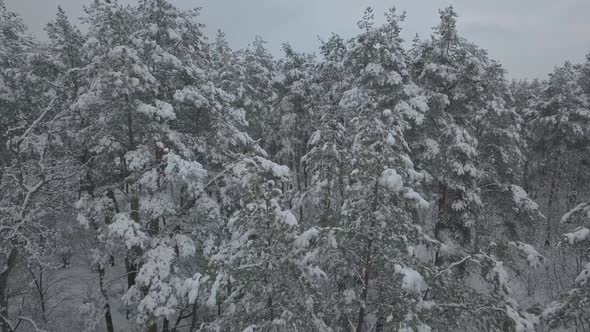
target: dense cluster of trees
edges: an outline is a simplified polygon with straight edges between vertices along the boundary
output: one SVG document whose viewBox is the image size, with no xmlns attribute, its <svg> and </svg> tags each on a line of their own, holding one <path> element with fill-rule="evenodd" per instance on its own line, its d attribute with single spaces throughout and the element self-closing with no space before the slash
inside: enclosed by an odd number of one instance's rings
<svg viewBox="0 0 590 332">
<path fill-rule="evenodd" d="M 283 58 L 275 60 L 259 37 L 244 50 L 232 51 L 221 31 L 213 41 L 206 40 L 197 10 L 180 10 L 165 0 L 140 0 L 136 6 L 123 6 L 114 1 L 96 0 L 85 7 L 85 34 L 60 10 L 47 26 L 48 42 L 31 39 L 19 16 L 7 10 L 0 0 L 0 327 L 2 332 L 55 330 L 158 331 L 532 331 L 562 327 L 581 330 L 590 328 L 589 220 L 590 138 L 590 58 L 582 65 L 565 63 L 542 81 L 508 81 L 503 68 L 482 49 L 458 35 L 453 7 L 440 10 L 440 22 L 426 39 L 415 38 L 407 48 L 400 35 L 405 15 L 391 9 L 383 25 L 376 25 L 370 7 L 358 22 L 359 34 L 347 40 L 335 34 L 322 42 L 320 55 L 301 53 L 285 43 Z"/>
</svg>

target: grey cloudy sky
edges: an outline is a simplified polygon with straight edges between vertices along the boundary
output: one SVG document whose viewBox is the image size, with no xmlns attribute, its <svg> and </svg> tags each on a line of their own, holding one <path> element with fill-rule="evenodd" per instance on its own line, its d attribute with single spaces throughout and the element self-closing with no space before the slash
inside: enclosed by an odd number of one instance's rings
<svg viewBox="0 0 590 332">
<path fill-rule="evenodd" d="M 200 18 L 207 26 L 207 32 L 211 37 L 219 29 L 225 31 L 232 46 L 238 48 L 246 46 L 258 34 L 267 40 L 273 53 L 280 55 L 281 43 L 289 41 L 297 50 L 316 51 L 319 44 L 318 37 L 328 37 L 333 32 L 349 38 L 357 31 L 356 24 L 366 6 L 374 6 L 378 23 L 384 21 L 382 13 L 392 6 L 407 12 L 405 38 L 410 41 L 415 33 L 425 38 L 438 20 L 437 9 L 453 4 L 459 14 L 459 30 L 463 36 L 489 51 L 490 55 L 502 63 L 512 78 L 542 77 L 556 65 L 566 60 L 580 62 L 590 50 L 590 0 L 368 0 L 172 0 L 179 8 L 204 7 Z M 19 13 L 34 34 L 44 37 L 43 26 L 54 14 L 59 3 L 73 19 L 82 16 L 82 6 L 92 0 L 5 0 L 8 9 Z M 124 4 L 134 0 L 123 0 Z"/>
</svg>

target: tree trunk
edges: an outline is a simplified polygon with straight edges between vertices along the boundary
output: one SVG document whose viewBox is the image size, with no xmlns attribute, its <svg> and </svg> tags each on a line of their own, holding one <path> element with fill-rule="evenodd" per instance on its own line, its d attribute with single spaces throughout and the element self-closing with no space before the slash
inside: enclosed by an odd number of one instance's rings
<svg viewBox="0 0 590 332">
<path fill-rule="evenodd" d="M 366 314 L 366 304 L 368 296 L 369 285 L 371 274 L 371 261 L 370 263 L 371 255 L 372 239 L 369 239 L 366 250 L 365 259 L 365 264 L 363 280 L 363 288 L 361 296 L 361 304 L 358 315 L 358 319 L 357 323 L 356 332 L 362 332 L 363 327 Z"/>
<path fill-rule="evenodd" d="M 0 325 L 2 328 L 2 332 L 12 332 L 9 323 L 1 318 L 3 317 L 8 318 L 8 280 L 11 270 L 16 266 L 17 258 L 17 252 L 16 248 L 12 248 L 9 253 L 7 259 L 4 269 L 0 274 Z"/>
<path fill-rule="evenodd" d="M 153 323 L 148 327 L 147 332 L 158 332 L 158 326 L 157 321 Z"/>
<path fill-rule="evenodd" d="M 37 292 L 39 299 L 41 310 L 41 318 L 44 324 L 47 324 L 46 307 L 46 302 L 44 289 L 43 284 L 43 267 L 39 265 L 39 276 L 37 277 L 34 272 L 30 265 L 27 268 L 33 280 L 33 283 Z"/>
<path fill-rule="evenodd" d="M 137 256 L 139 252 L 139 248 L 135 248 L 128 252 L 125 261 L 127 275 L 128 289 L 135 285 L 135 281 L 138 271 L 138 266 L 135 261 Z M 130 205 L 131 211 L 130 215 L 134 222 L 140 224 L 139 213 L 139 197 L 136 188 L 131 188 L 131 201 Z"/>
<path fill-rule="evenodd" d="M 364 264 L 363 289 L 361 295 L 361 305 L 359 309 L 357 325 L 356 332 L 362 332 L 363 327 L 366 315 L 366 306 L 368 297 L 368 293 L 370 285 L 371 271 L 372 266 L 371 259 L 371 254 L 373 243 L 373 238 L 369 235 L 366 248 Z M 376 180 L 374 190 L 374 199 L 372 209 L 373 213 L 377 210 L 378 204 L 378 183 Z M 371 223 L 371 232 L 374 225 L 374 219 Z"/>
<path fill-rule="evenodd" d="M 114 332 L 114 328 L 107 292 L 104 286 L 105 270 L 101 262 L 98 269 L 99 274 L 99 284 L 101 295 L 104 302 L 104 307 L 105 313 L 104 313 L 107 331 L 108 332 Z"/>
<path fill-rule="evenodd" d="M 547 216 L 546 235 L 545 246 L 550 246 L 553 239 L 553 233 L 554 231 L 552 227 L 553 221 L 553 210 L 552 212 L 554 202 L 557 195 L 557 184 L 560 170 L 561 170 L 562 163 L 560 160 L 557 167 L 553 169 L 548 199 L 547 204 L 547 209 L 546 218 Z M 560 158 L 556 157 L 556 161 Z"/>
<path fill-rule="evenodd" d="M 138 271 L 138 267 L 135 261 L 135 257 L 137 253 L 138 249 L 133 249 L 131 253 L 127 252 L 125 262 L 127 277 L 128 289 L 135 285 L 135 281 Z M 137 188 L 131 185 L 130 194 L 131 198 L 130 207 L 130 214 L 133 221 L 139 224 L 139 197 Z M 133 127 L 133 118 L 131 108 L 127 107 L 127 124 L 128 146 L 128 151 L 132 151 L 135 150 L 135 139 Z M 126 96 L 126 101 L 129 102 L 128 96 Z"/>
<path fill-rule="evenodd" d="M 189 332 L 192 332 L 196 330 L 197 318 L 198 318 L 197 314 L 198 306 L 198 297 L 197 297 L 194 302 L 192 306 L 191 322 Z"/>
<path fill-rule="evenodd" d="M 435 239 L 441 242 L 445 242 L 442 238 L 442 230 L 444 229 L 447 217 L 446 218 L 447 212 L 446 208 L 447 206 L 447 196 L 446 187 L 439 182 L 438 183 L 438 190 L 439 194 L 437 219 L 436 223 L 434 227 L 434 235 Z M 435 266 L 439 266 L 439 267 L 443 265 L 443 260 L 441 259 L 439 250 L 437 250 L 435 254 Z"/>
</svg>

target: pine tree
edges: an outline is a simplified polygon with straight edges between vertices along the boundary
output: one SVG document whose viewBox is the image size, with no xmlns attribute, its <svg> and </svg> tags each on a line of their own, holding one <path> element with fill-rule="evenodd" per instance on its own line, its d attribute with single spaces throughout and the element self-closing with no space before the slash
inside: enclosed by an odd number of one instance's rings
<svg viewBox="0 0 590 332">
<path fill-rule="evenodd" d="M 548 245 L 555 242 L 557 231 L 556 225 L 553 224 L 555 219 L 555 210 L 559 209 L 558 197 L 563 190 L 571 190 L 562 187 L 569 182 L 573 183 L 584 182 L 588 175 L 588 168 L 580 163 L 580 156 L 578 152 L 582 150 L 587 146 L 590 135 L 587 128 L 590 121 L 590 106 L 588 97 L 580 85 L 579 70 L 570 63 L 565 63 L 563 67 L 558 67 L 550 76 L 547 85 L 542 92 L 538 103 L 534 106 L 535 110 L 534 118 L 530 124 L 535 143 L 530 147 L 534 153 L 532 166 L 535 172 L 549 175 L 550 181 L 543 184 L 547 191 L 546 214 L 548 218 L 545 233 L 545 244 Z M 570 202 L 566 204 L 566 209 L 572 208 L 578 197 L 571 197 Z"/>
<path fill-rule="evenodd" d="M 268 149 L 267 143 L 265 138 L 271 134 L 271 129 L 269 126 L 269 118 L 273 115 L 271 107 L 273 101 L 276 96 L 272 87 L 273 81 L 276 71 L 275 69 L 276 63 L 266 46 L 266 42 L 260 37 L 256 37 L 249 47 L 238 53 L 239 60 L 243 70 L 244 79 L 243 90 L 239 101 L 241 106 L 246 111 L 246 118 L 248 122 L 248 132 L 263 148 Z"/>
<path fill-rule="evenodd" d="M 428 169 L 434 178 L 438 203 L 438 220 L 435 226 L 435 236 L 439 241 L 468 245 L 473 241 L 473 230 L 481 203 L 480 191 L 477 185 L 481 175 L 477 167 L 478 152 L 477 147 L 478 143 L 471 120 L 475 112 L 473 98 L 477 98 L 477 91 L 483 91 L 480 81 L 484 70 L 479 56 L 481 51 L 459 38 L 456 28 L 456 14 L 451 6 L 440 12 L 441 22 L 434 30 L 431 40 L 422 43 L 412 50 L 416 83 L 424 88 L 428 96 L 430 108 L 422 130 L 425 134 L 417 138 L 418 146 L 414 148 L 418 153 L 419 166 Z"/>
<path fill-rule="evenodd" d="M 308 294 L 313 290 L 313 286 L 325 279 L 325 273 L 309 263 L 309 258 L 304 252 L 304 242 L 308 240 L 309 233 L 299 234 L 300 226 L 295 216 L 289 210 L 285 210 L 285 196 L 280 188 L 283 182 L 289 181 L 289 169 L 285 166 L 280 166 L 259 156 L 244 160 L 233 169 L 234 176 L 241 179 L 240 192 L 240 206 L 228 221 L 227 228 L 230 238 L 216 246 L 211 247 L 211 260 L 219 270 L 216 280 L 207 303 L 211 306 L 220 305 L 218 316 L 211 327 L 215 329 L 234 330 L 242 330 L 249 327 L 265 331 L 278 330 L 293 331 L 322 329 L 326 325 L 314 313 L 313 298 Z M 218 300 L 222 285 L 226 290 L 222 300 Z"/>
<path fill-rule="evenodd" d="M 589 307 L 590 295 L 589 281 L 590 275 L 590 263 L 585 259 L 582 263 L 577 275 L 574 280 L 574 285 L 572 289 L 561 294 L 559 299 L 549 304 L 543 312 L 542 316 L 548 325 L 552 328 L 564 327 L 567 328 L 575 326 L 583 329 L 587 327 Z M 560 223 L 565 224 L 572 224 L 576 219 L 581 220 L 581 226 L 574 228 L 572 232 L 563 234 L 563 240 L 564 244 L 575 247 L 587 252 L 590 238 L 590 230 L 587 226 L 590 218 L 590 205 L 587 203 L 581 203 L 569 211 L 561 217 Z"/>
<path fill-rule="evenodd" d="M 18 326 L 37 327 L 48 327 L 49 321 L 44 299 L 40 299 L 39 318 L 30 316 L 36 305 L 29 311 L 24 308 L 19 296 L 9 290 L 9 283 L 21 278 L 34 282 L 35 272 L 24 276 L 16 274 L 20 269 L 30 268 L 35 270 L 58 269 L 57 250 L 47 246 L 60 230 L 59 220 L 67 217 L 72 184 L 69 179 L 76 176 L 76 167 L 68 157 L 63 144 L 65 138 L 63 118 L 67 117 L 69 110 L 61 108 L 64 98 L 59 88 L 64 80 L 64 75 L 49 72 L 43 61 L 47 54 L 43 48 L 29 37 L 20 17 L 5 8 L 4 3 L 0 0 L 0 127 L 2 132 L 0 139 L 0 235 L 0 319 L 1 331 L 12 331 Z"/>
<path fill-rule="evenodd" d="M 86 127 L 80 133 L 80 139 L 87 144 L 85 148 L 93 166 L 87 169 L 86 193 L 78 203 L 82 221 L 90 224 L 98 231 L 97 239 L 105 241 L 102 246 L 108 250 L 98 253 L 99 270 L 104 269 L 104 262 L 124 250 L 128 289 L 124 299 L 129 308 L 127 313 L 135 316 L 138 324 L 148 324 L 152 330 L 160 319 L 166 325 L 182 306 L 188 306 L 183 281 L 193 277 L 194 267 L 185 270 L 181 268 L 185 260 L 196 254 L 194 241 L 200 230 L 191 228 L 192 220 L 183 216 L 186 203 L 203 195 L 207 172 L 195 158 L 194 151 L 188 148 L 182 134 L 173 127 L 177 118 L 175 92 L 185 87 L 179 83 L 196 73 L 191 44 L 177 45 L 181 33 L 198 36 L 193 45 L 199 45 L 198 24 L 189 21 L 196 15 L 194 11 L 180 12 L 165 1 L 143 1 L 135 8 L 124 8 L 115 3 L 109 4 L 98 2 L 87 9 L 87 22 L 91 23 L 89 37 L 85 44 L 86 50 L 94 60 L 84 69 L 86 75 L 93 78 L 92 84 L 74 106 L 81 114 Z"/>
<path fill-rule="evenodd" d="M 280 61 L 277 69 L 278 73 L 275 78 L 273 87 L 277 96 L 272 103 L 273 110 L 269 116 L 271 120 L 270 124 L 272 132 L 266 144 L 271 159 L 277 160 L 291 168 L 293 176 L 291 185 L 295 192 L 301 193 L 307 188 L 308 178 L 305 162 L 303 158 L 308 151 L 307 143 L 311 135 L 315 131 L 313 120 L 316 116 L 314 103 L 317 87 L 313 70 L 316 64 L 316 60 L 311 54 L 298 53 L 288 44 L 283 44 L 283 50 L 286 57 Z M 303 206 L 299 204 L 297 214 L 301 224 L 306 222 Z M 298 203 L 303 204 L 300 199 Z"/>
<path fill-rule="evenodd" d="M 435 261 L 440 278 L 446 270 L 457 267 L 456 276 L 465 277 L 475 271 L 490 283 L 491 293 L 474 295 L 474 290 L 456 285 L 454 280 L 439 281 L 432 286 L 435 301 L 441 296 L 454 303 L 469 293 L 474 306 L 482 306 L 487 318 L 473 316 L 473 312 L 465 311 L 460 315 L 467 325 L 477 324 L 480 329 L 513 327 L 532 331 L 535 326 L 512 298 L 507 276 L 515 272 L 500 259 L 503 248 L 513 248 L 515 254 L 530 258 L 529 264 L 536 267 L 544 259 L 530 245 L 521 242 L 513 222 L 504 212 L 496 213 L 498 208 L 510 204 L 519 216 L 530 222 L 543 218 L 537 206 L 520 186 L 523 155 L 520 148 L 524 146 L 519 135 L 520 116 L 507 105 L 511 97 L 500 66 L 488 58 L 486 52 L 460 37 L 456 28 L 456 14 L 452 6 L 440 11 L 441 20 L 429 41 L 416 41 L 411 52 L 415 81 L 427 93 L 430 108 L 423 123 L 412 136 L 412 145 L 417 165 L 430 173 L 434 180 L 433 193 L 437 201 L 437 214 L 433 229 L 434 237 L 439 243 Z M 507 308 L 503 313 L 495 312 L 493 306 L 501 306 Z M 498 218 L 503 223 L 500 228 L 494 223 Z M 497 241 L 507 237 L 513 242 Z M 471 262 L 478 262 L 479 267 L 471 266 Z"/>
<path fill-rule="evenodd" d="M 332 311 L 330 326 L 346 329 L 367 330 L 371 325 L 378 330 L 396 328 L 427 328 L 418 308 L 428 287 L 423 277 L 418 271 L 425 272 L 424 267 L 413 255 L 412 248 L 420 243 L 423 235 L 415 217 L 416 209 L 424 209 L 429 204 L 411 188 L 419 185 L 424 175 L 415 171 L 407 154 L 408 147 L 403 134 L 413 123 L 420 122 L 426 105 L 416 92 L 420 90 L 411 83 L 399 34 L 401 18 L 392 10 L 387 14 L 388 23 L 374 29 L 372 9 L 368 9 L 359 24 L 362 33 L 345 44 L 335 35 L 322 47 L 328 62 L 322 68 L 322 75 L 327 78 L 332 75 L 333 86 L 327 86 L 322 124 L 311 137 L 309 144 L 312 148 L 306 158 L 313 180 L 309 194 L 315 195 L 320 223 L 318 229 L 328 241 L 323 242 L 323 268 L 331 279 L 329 288 L 319 302 L 324 302 L 323 307 Z M 397 303 L 411 303 L 401 308 Z"/>
</svg>

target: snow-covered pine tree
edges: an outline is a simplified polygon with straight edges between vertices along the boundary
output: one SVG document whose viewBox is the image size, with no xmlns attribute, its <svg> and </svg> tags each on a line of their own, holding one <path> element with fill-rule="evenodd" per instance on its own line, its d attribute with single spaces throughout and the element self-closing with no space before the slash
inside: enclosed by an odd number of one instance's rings
<svg viewBox="0 0 590 332">
<path fill-rule="evenodd" d="M 342 204 L 343 192 L 350 169 L 347 169 L 349 142 L 346 130 L 346 114 L 340 111 L 338 105 L 344 89 L 349 85 L 346 79 L 350 78 L 345 71 L 343 62 L 346 46 L 343 40 L 338 35 L 333 35 L 329 40 L 323 43 L 322 48 L 323 59 L 317 67 L 318 90 L 322 92 L 316 100 L 316 130 L 311 135 L 307 145 L 308 152 L 303 158 L 308 167 L 308 172 L 310 179 L 308 189 L 301 195 L 311 202 L 312 207 L 308 210 L 313 216 L 315 226 L 333 226 Z"/>
<path fill-rule="evenodd" d="M 9 285 L 16 280 L 38 281 L 38 271 L 60 268 L 57 257 L 60 246 L 53 248 L 49 245 L 59 232 L 64 231 L 58 221 L 67 217 L 72 186 L 69 180 L 77 175 L 76 168 L 64 147 L 64 119 L 70 111 L 62 105 L 65 99 L 60 87 L 65 82 L 63 74 L 49 70 L 44 60 L 47 56 L 46 50 L 30 38 L 20 17 L 6 9 L 4 2 L 0 1 L 0 129 L 0 246 L 0 326 L 3 331 L 12 331 L 20 325 L 29 329 L 53 327 L 43 298 L 38 298 L 38 291 L 31 299 L 33 303 L 28 308 L 24 306 L 23 295 L 10 289 Z"/>
<path fill-rule="evenodd" d="M 520 119 L 517 113 L 507 106 L 509 96 L 501 67 L 487 57 L 487 53 L 459 36 L 456 27 L 456 14 L 452 6 L 440 11 L 441 21 L 429 40 L 421 42 L 417 39 L 411 52 L 415 82 L 427 93 L 430 108 L 421 126 L 417 126 L 411 137 L 414 156 L 418 166 L 433 175 L 433 194 L 437 201 L 437 210 L 433 233 L 440 246 L 436 252 L 437 282 L 432 285 L 434 300 L 456 302 L 468 294 L 475 307 L 481 306 L 479 313 L 463 311 L 461 318 L 483 330 L 491 328 L 524 328 L 532 331 L 534 323 L 522 312 L 512 298 L 507 278 L 509 271 L 497 255 L 497 239 L 504 238 L 505 233 L 494 236 L 498 222 L 511 227 L 513 221 L 502 212 L 496 214 L 496 209 L 509 203 L 526 218 L 542 219 L 537 206 L 519 185 L 522 157 L 518 123 Z M 449 279 L 445 272 L 454 268 L 463 272 L 454 275 L 469 279 L 478 275 L 489 282 L 490 288 L 482 293 L 456 283 L 457 279 Z M 519 242 L 511 242 L 516 253 L 532 259 L 531 265 L 537 266 L 542 257 L 529 245 Z M 495 310 L 496 306 L 506 307 L 501 313 Z M 507 240 L 502 246 L 509 246 Z M 519 239 L 511 234 L 514 241 Z"/>
<path fill-rule="evenodd" d="M 195 151 L 187 147 L 188 140 L 177 129 L 176 92 L 185 88 L 184 82 L 202 74 L 206 70 L 198 67 L 200 56 L 194 49 L 203 45 L 199 24 L 195 22 L 196 11 L 179 11 L 167 1 L 140 1 L 138 7 L 123 7 L 115 2 L 107 3 L 98 1 L 88 8 L 86 20 L 90 25 L 89 36 L 84 46 L 92 61 L 84 69 L 86 77 L 91 77 L 91 85 L 74 106 L 82 115 L 86 126 L 80 132 L 80 140 L 86 142 L 93 168 L 89 170 L 92 190 L 86 192 L 78 204 L 82 221 L 91 224 L 98 232 L 97 239 L 105 243 L 97 247 L 109 249 L 97 253 L 96 259 L 102 267 L 110 255 L 121 258 L 121 247 L 124 254 L 128 288 L 124 298 L 128 306 L 128 314 L 136 318 L 135 324 L 148 325 L 153 331 L 159 323 L 169 327 L 173 318 L 179 324 L 178 314 L 190 306 L 185 280 L 193 280 L 199 264 L 185 265 L 185 261 L 196 254 L 196 239 L 203 230 L 195 226 L 195 219 L 186 216 L 187 202 L 203 196 L 208 171 L 195 159 Z M 183 34 L 188 40 L 181 40 Z"/>
<path fill-rule="evenodd" d="M 310 194 L 316 197 L 318 230 L 328 240 L 314 245 L 322 247 L 321 267 L 329 275 L 329 287 L 318 300 L 326 310 L 330 310 L 330 327 L 363 331 L 372 328 L 380 329 L 428 328 L 419 308 L 428 286 L 418 270 L 425 271 L 419 260 L 413 256 L 413 248 L 420 243 L 422 234 L 414 210 L 424 208 L 429 204 L 413 190 L 425 176 L 413 170 L 413 164 L 407 156 L 408 146 L 404 138 L 404 131 L 413 123 L 420 122 L 427 103 L 416 93 L 420 90 L 411 82 L 399 34 L 401 18 L 392 9 L 387 15 L 387 24 L 374 28 L 372 9 L 368 9 L 359 24 L 362 32 L 345 44 L 335 35 L 322 47 L 328 63 L 322 66 L 322 76 L 331 79 L 333 86 L 327 86 L 321 125 L 308 142 L 312 150 L 306 157 L 312 181 Z"/>
<path fill-rule="evenodd" d="M 166 1 L 146 0 L 133 7 L 123 7 L 116 3 L 95 2 L 88 10 L 86 21 L 91 24 L 89 37 L 85 45 L 93 60 L 85 69 L 86 75 L 93 78 L 90 88 L 75 105 L 87 118 L 88 126 L 81 134 L 89 144 L 89 150 L 93 155 L 97 192 L 82 199 L 79 205 L 81 211 L 109 211 L 109 218 L 94 218 L 93 222 L 98 222 L 99 239 L 104 239 L 106 246 L 114 250 L 120 247 L 126 252 L 127 281 L 129 288 L 124 298 L 137 322 L 154 330 L 161 323 L 164 328 L 172 328 L 185 318 L 196 317 L 198 304 L 190 285 L 201 288 L 205 278 L 206 262 L 198 257 L 189 265 L 187 259 L 197 254 L 195 244 L 208 238 L 210 232 L 223 225 L 223 216 L 232 213 L 235 207 L 230 190 L 231 180 L 225 176 L 247 151 L 265 154 L 242 129 L 246 125 L 243 111 L 232 106 L 234 97 L 215 85 L 216 72 L 212 66 L 210 53 L 196 18 L 197 10 L 180 11 Z"/>
<path fill-rule="evenodd" d="M 208 328 L 215 330 L 243 330 L 247 328 L 265 331 L 282 331 L 327 330 L 327 326 L 315 313 L 312 292 L 326 277 L 325 273 L 310 263 L 310 257 L 305 253 L 306 245 L 314 235 L 314 230 L 300 234 L 301 227 L 293 213 L 286 208 L 285 196 L 281 189 L 284 182 L 289 182 L 289 169 L 285 166 L 280 166 L 261 157 L 246 158 L 232 169 L 233 175 L 240 180 L 240 206 L 228 221 L 227 230 L 231 237 L 217 245 L 209 241 L 212 264 L 218 268 L 218 273 L 206 304 L 213 307 L 218 306 L 218 316 Z M 221 292 L 226 294 L 220 299 Z"/>
<path fill-rule="evenodd" d="M 243 92 L 239 98 L 240 106 L 245 110 L 248 123 L 248 132 L 263 148 L 268 149 L 265 138 L 271 134 L 269 119 L 272 113 L 271 106 L 276 95 L 272 88 L 273 79 L 276 72 L 275 68 L 276 64 L 270 52 L 266 47 L 266 43 L 261 37 L 257 36 L 251 44 L 244 50 L 238 52 L 239 60 L 243 69 L 243 73 L 245 81 L 242 86 Z"/>
<path fill-rule="evenodd" d="M 269 138 L 265 144 L 272 159 L 288 166 L 292 172 L 292 182 L 291 186 L 296 193 L 303 193 L 307 187 L 309 178 L 307 173 L 306 164 L 303 158 L 308 151 L 307 143 L 315 129 L 315 98 L 318 94 L 314 69 L 316 65 L 316 58 L 310 54 L 296 52 L 289 44 L 283 44 L 283 50 L 286 56 L 279 62 L 273 84 L 273 88 L 277 96 L 273 98 L 272 109 L 268 116 L 270 125 Z M 302 223 L 306 222 L 304 211 L 304 201 L 299 196 L 294 203 L 297 205 L 297 212 L 298 220 Z"/>
<path fill-rule="evenodd" d="M 480 191 L 477 185 L 481 174 L 477 167 L 478 150 L 475 129 L 470 121 L 476 110 L 472 99 L 477 97 L 477 91 L 484 91 L 480 83 L 484 69 L 479 56 L 480 50 L 460 38 L 456 29 L 456 14 L 452 6 L 440 11 L 441 22 L 434 30 L 431 39 L 418 44 L 411 51 L 415 81 L 427 92 L 430 108 L 416 141 L 415 148 L 420 167 L 428 170 L 433 175 L 438 209 L 435 236 L 439 241 L 461 245 L 470 245 L 473 240 L 473 232 L 478 212 L 481 207 Z"/>
<path fill-rule="evenodd" d="M 573 288 L 561 294 L 558 300 L 551 302 L 545 309 L 542 316 L 544 320 L 550 328 L 579 328 L 583 330 L 588 328 L 589 315 L 590 309 L 590 264 L 586 256 L 579 264 L 578 274 L 575 278 Z M 588 252 L 588 246 L 590 239 L 590 231 L 588 222 L 590 219 L 590 204 L 586 203 L 581 203 L 562 216 L 559 221 L 562 224 L 573 224 L 574 222 L 580 226 L 573 228 L 571 232 L 563 234 L 563 244 L 578 248 L 581 252 Z"/>
<path fill-rule="evenodd" d="M 550 75 L 547 85 L 542 92 L 538 101 L 534 108 L 534 119 L 530 122 L 530 126 L 534 142 L 530 148 L 533 152 L 531 164 L 532 172 L 542 175 L 538 185 L 545 189 L 546 194 L 544 198 L 547 220 L 545 235 L 545 246 L 555 242 L 559 229 L 555 222 L 558 211 L 566 211 L 574 207 L 579 199 L 575 194 L 579 184 L 587 183 L 590 175 L 588 164 L 583 162 L 585 158 L 582 152 L 590 141 L 590 99 L 581 86 L 579 69 L 567 61 L 563 66 L 555 68 L 554 72 Z M 560 194 L 569 191 L 567 202 L 560 203 Z"/>
<path fill-rule="evenodd" d="M 232 50 L 223 32 L 219 30 L 214 40 L 210 45 L 211 53 L 211 60 L 214 71 L 214 78 L 217 86 L 234 96 L 234 105 L 242 96 L 244 88 L 243 85 L 247 79 L 245 76 L 244 69 L 239 61 L 238 56 L 235 51 Z"/>
<path fill-rule="evenodd" d="M 80 71 L 84 64 L 83 52 L 84 38 L 78 27 L 71 23 L 62 7 L 58 7 L 57 13 L 55 19 L 47 24 L 45 29 L 49 38 L 49 47 L 50 51 L 49 62 L 50 69 L 62 74 L 64 77 L 62 85 L 69 90 L 67 96 L 70 104 L 78 95 L 80 90 L 86 83 L 83 78 Z"/>
</svg>

